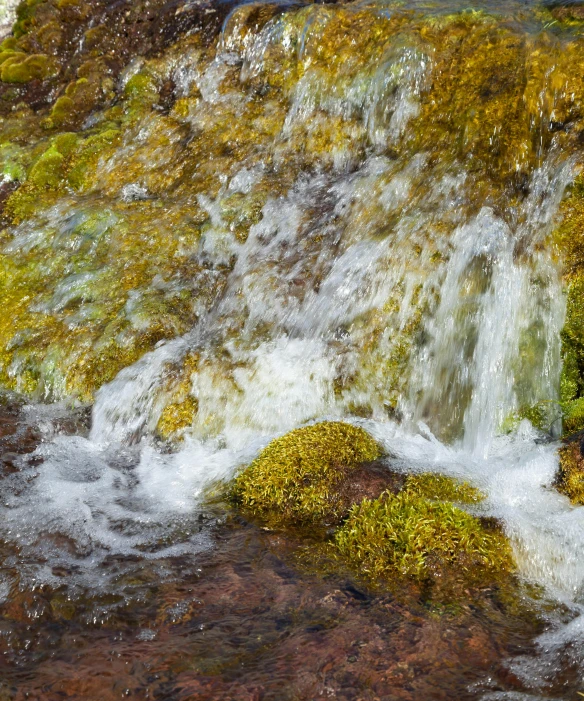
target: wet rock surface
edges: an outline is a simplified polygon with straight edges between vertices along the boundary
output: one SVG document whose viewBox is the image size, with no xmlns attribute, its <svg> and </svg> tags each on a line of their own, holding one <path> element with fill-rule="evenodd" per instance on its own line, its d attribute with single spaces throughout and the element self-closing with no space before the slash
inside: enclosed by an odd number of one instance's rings
<svg viewBox="0 0 584 701">
<path fill-rule="evenodd" d="M 245 701 L 330 698 L 352 701 L 477 698 L 476 684 L 505 689 L 516 682 L 503 663 L 511 655 L 528 652 L 542 624 L 500 595 L 496 587 L 467 592 L 467 601 L 441 600 L 420 584 L 400 585 L 393 590 L 372 588 L 335 562 L 316 561 L 311 547 L 322 542 L 322 534 L 295 529 L 271 530 L 221 506 L 212 506 L 199 516 L 200 527 L 212 536 L 213 548 L 194 557 L 171 558 L 164 561 L 165 579 L 152 561 L 136 558 L 130 563 L 114 557 L 106 566 L 119 569 L 119 593 L 97 596 L 67 587 L 72 571 L 52 570 L 63 586 L 31 586 L 22 580 L 5 593 L 0 611 L 0 698 L 12 701 L 74 699 L 107 701 L 119 698 L 214 701 L 236 699 Z M 19 455 L 32 452 L 47 437 L 47 427 L 25 427 L 22 407 L 3 406 L 0 417 L 3 477 L 19 470 Z M 342 485 L 348 502 L 375 497 L 384 490 L 400 491 L 404 477 L 391 472 L 381 460 L 359 466 Z M 88 418 L 83 412 L 47 423 L 60 432 L 82 432 Z M 13 555 L 3 546 L 3 564 L 9 568 Z M 129 563 L 133 571 L 130 578 L 123 567 Z M 133 596 L 123 601 L 129 587 Z"/>
<path fill-rule="evenodd" d="M 130 608 L 113 624 L 82 626 L 51 602 L 51 595 L 40 592 L 23 594 L 10 606 L 4 606 L 1 669 L 4 698 L 17 700 L 100 699 L 128 698 L 222 700 L 297 699 L 336 698 L 346 700 L 472 699 L 478 694 L 469 686 L 487 679 L 504 689 L 510 681 L 500 662 L 507 655 L 527 650 L 537 627 L 518 617 L 508 617 L 486 591 L 480 603 L 440 609 L 423 604 L 415 590 L 395 594 L 372 592 L 353 579 L 340 576 L 323 578 L 304 572 L 293 564 L 292 555 L 299 543 L 281 533 L 270 533 L 237 517 L 215 530 L 215 550 L 200 557 L 196 573 L 190 568 L 182 580 L 157 587 L 143 606 Z"/>
<path fill-rule="evenodd" d="M 99 396 L 96 440 L 88 442 L 88 413 L 53 415 L 47 407 L 8 407 L 0 412 L 2 537 L 0 557 L 0 701 L 121 698 L 178 699 L 468 699 L 501 688 L 565 698 L 579 689 L 578 637 L 559 641 L 568 663 L 562 668 L 544 659 L 544 674 L 523 689 L 504 660 L 555 648 L 533 642 L 545 625 L 494 584 L 448 596 L 448 583 L 406 583 L 375 590 L 326 554 L 327 534 L 273 530 L 222 507 L 195 514 L 207 475 L 188 480 L 194 466 L 220 467 L 225 453 L 200 450 L 202 445 L 228 445 L 238 432 L 254 442 L 327 414 L 397 420 L 404 397 L 416 397 L 412 414 L 448 445 L 465 435 L 489 442 L 512 409 L 527 419 L 555 396 L 562 312 L 559 276 L 544 250 L 561 197 L 574 175 L 559 154 L 581 153 L 584 40 L 570 25 L 579 21 L 577 4 L 529 20 L 473 11 L 432 16 L 369 6 L 304 7 L 300 4 L 244 5 L 225 22 L 233 4 L 158 0 L 119 1 L 29 0 L 19 9 L 18 24 L 0 52 L 3 181 L 0 187 L 3 317 L 0 321 L 0 381 L 34 401 L 94 402 L 96 391 L 127 368 L 126 380 Z M 489 483 L 489 494 L 500 507 L 537 495 L 517 538 L 543 582 L 562 556 L 575 582 L 582 538 L 562 539 L 568 512 L 546 519 L 555 463 L 537 448 L 527 474 L 545 462 L 541 477 L 515 484 L 499 500 L 500 483 Z M 557 239 L 571 276 L 564 350 L 563 409 L 572 431 L 584 425 L 580 270 L 583 190 L 578 182 L 563 207 L 566 225 Z M 345 474 L 338 491 L 344 508 L 405 486 L 383 463 L 366 463 Z M 171 474 L 190 509 L 185 520 L 151 504 L 165 496 Z M 452 457 L 481 480 L 501 465 L 487 464 L 474 474 L 475 455 Z M 202 550 L 179 556 L 159 552 L 191 544 L 191 533 L 202 534 Z M 144 466 L 132 451 L 144 436 L 152 460 Z M 511 330 L 498 352 L 492 341 L 494 326 Z M 506 486 L 524 463 L 512 454 Z M 114 457 L 99 452 L 108 440 Z M 185 459 L 185 442 L 198 450 Z"/>
<path fill-rule="evenodd" d="M 227 1 L 222 2 L 171 0 L 142 0 L 135 2 L 120 0 L 98 0 L 90 3 L 76 2 L 42 2 L 23 3 L 18 13 L 18 22 L 15 29 L 15 50 L 31 55 L 55 57 L 56 68 L 52 75 L 16 82 L 6 75 L 0 81 L 0 114 L 9 113 L 15 104 L 22 102 L 36 109 L 43 108 L 65 94 L 65 88 L 73 82 L 82 79 L 100 82 L 93 87 L 93 99 L 86 103 L 86 113 L 95 106 L 103 107 L 116 98 L 115 82 L 124 68 L 137 57 L 153 55 L 164 49 L 186 32 L 200 29 L 210 41 L 217 34 L 226 15 L 235 3 Z"/>
</svg>

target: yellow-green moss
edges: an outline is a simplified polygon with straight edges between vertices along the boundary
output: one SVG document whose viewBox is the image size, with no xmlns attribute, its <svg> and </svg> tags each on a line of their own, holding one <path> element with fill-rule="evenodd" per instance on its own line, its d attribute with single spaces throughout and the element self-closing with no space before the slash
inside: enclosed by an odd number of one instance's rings
<svg viewBox="0 0 584 701">
<path fill-rule="evenodd" d="M 14 38 L 17 39 L 25 35 L 30 29 L 33 24 L 35 13 L 37 6 L 43 4 L 46 0 L 22 0 L 18 6 L 16 14 L 17 20 L 14 25 L 12 31 Z"/>
<path fill-rule="evenodd" d="M 579 442 L 574 442 L 561 448 L 559 452 L 559 470 L 556 485 L 559 491 L 569 497 L 573 504 L 584 505 L 584 460 L 580 453 Z"/>
<path fill-rule="evenodd" d="M 53 58 L 43 54 L 23 55 L 19 54 L 15 54 L 6 58 L 0 66 L 0 78 L 3 82 L 12 83 L 26 83 L 34 79 L 44 80 L 56 76 L 60 70 L 58 62 Z"/>
<path fill-rule="evenodd" d="M 335 487 L 341 480 L 346 470 L 354 468 L 360 463 L 374 460 L 381 455 L 381 449 L 371 436 L 362 429 L 342 422 L 323 422 L 295 430 L 271 442 L 236 480 L 233 493 L 240 505 L 256 514 L 290 522 L 335 521 L 341 514 L 342 504 Z"/>
<path fill-rule="evenodd" d="M 17 51 L 13 49 L 5 49 L 3 48 L 0 52 L 0 66 L 6 62 L 9 58 L 13 58 L 18 57 L 22 61 L 27 55 L 25 52 Z"/>
<path fill-rule="evenodd" d="M 125 107 L 127 116 L 132 119 L 136 119 L 142 114 L 150 110 L 152 106 L 158 102 L 159 97 L 157 85 L 155 79 L 150 75 L 143 73 L 138 73 L 129 79 L 124 89 Z"/>
<path fill-rule="evenodd" d="M 478 490 L 467 483 L 458 481 L 440 474 L 430 473 L 425 473 L 418 475 L 412 475 L 407 478 L 405 488 L 409 493 L 427 499 L 453 502 L 463 504 L 472 504 L 480 502 L 484 499 L 484 495 Z"/>
<path fill-rule="evenodd" d="M 560 401 L 564 417 L 563 424 L 564 434 L 569 434 L 584 428 L 584 179 L 580 175 L 574 183 L 568 196 L 562 204 L 561 223 L 554 234 L 554 241 L 564 267 L 564 278 L 567 288 L 566 320 L 562 332 L 562 354 L 563 364 L 560 387 Z"/>
<path fill-rule="evenodd" d="M 51 146 L 34 165 L 28 175 L 28 181 L 33 185 L 39 188 L 57 188 L 64 176 L 63 168 L 65 157 L 55 146 Z"/>
<path fill-rule="evenodd" d="M 523 406 L 506 418 L 500 428 L 503 433 L 508 433 L 516 430 L 519 424 L 522 420 L 527 419 L 535 428 L 551 435 L 561 423 L 564 412 L 564 406 L 560 401 L 539 401 L 536 404 Z"/>
<path fill-rule="evenodd" d="M 179 402 L 170 404 L 165 407 L 161 415 L 157 425 L 157 431 L 163 439 L 167 439 L 174 437 L 192 424 L 197 410 L 197 400 L 190 396 Z"/>
<path fill-rule="evenodd" d="M 563 431 L 564 435 L 568 436 L 584 428 L 584 397 L 580 397 L 571 401 L 563 403 L 562 407 L 563 413 Z"/>
<path fill-rule="evenodd" d="M 81 142 L 77 151 L 74 155 L 68 175 L 68 182 L 75 190 L 82 190 L 88 183 L 93 174 L 92 170 L 100 156 L 105 152 L 112 149 L 119 143 L 121 135 L 120 129 L 112 128 L 108 128 L 90 136 Z"/>
<path fill-rule="evenodd" d="M 366 499 L 352 508 L 347 520 L 335 534 L 335 543 L 340 553 L 360 572 L 374 579 L 387 579 L 404 576 L 422 580 L 449 571 L 472 579 L 478 575 L 503 575 L 513 571 L 513 559 L 509 544 L 501 531 L 485 527 L 481 521 L 445 499 L 467 502 L 479 500 L 480 494 L 467 485 L 461 485 L 437 476 L 409 477 L 404 489 L 396 495 L 386 492 L 374 501 Z"/>
<path fill-rule="evenodd" d="M 65 132 L 54 137 L 45 148 L 33 161 L 25 178 L 21 167 L 19 179 L 25 180 L 24 184 L 10 196 L 6 204 L 6 211 L 15 223 L 24 220 L 42 207 L 48 205 L 57 194 L 58 190 L 66 185 L 68 173 L 71 167 L 71 159 L 77 148 L 79 142 L 75 134 Z"/>
</svg>

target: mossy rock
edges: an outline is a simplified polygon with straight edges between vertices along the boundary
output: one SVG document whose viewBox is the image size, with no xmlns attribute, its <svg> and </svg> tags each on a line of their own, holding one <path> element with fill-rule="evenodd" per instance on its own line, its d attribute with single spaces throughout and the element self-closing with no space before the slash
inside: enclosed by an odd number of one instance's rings
<svg viewBox="0 0 584 701">
<path fill-rule="evenodd" d="M 28 181 L 36 187 L 41 188 L 47 187 L 52 188 L 57 188 L 63 178 L 63 169 L 65 157 L 55 146 L 51 146 L 33 166 L 28 176 Z"/>
<path fill-rule="evenodd" d="M 0 67 L 0 78 L 3 82 L 10 83 L 27 83 L 34 79 L 43 80 L 54 77 L 59 73 L 60 68 L 58 62 L 53 58 L 43 54 L 35 54 L 27 56 L 23 59 L 23 55 L 16 54 L 3 61 Z"/>
<path fill-rule="evenodd" d="M 233 495 L 238 504 L 253 513 L 272 520 L 295 523 L 318 522 L 337 522 L 345 510 L 345 505 L 337 488 L 347 472 L 362 463 L 373 461 L 382 455 L 381 449 L 374 439 L 363 429 L 343 422 L 323 422 L 297 429 L 271 442 L 235 481 Z"/>
<path fill-rule="evenodd" d="M 102 153 L 110 150 L 119 143 L 121 136 L 120 131 L 114 128 L 106 128 L 106 129 L 90 136 L 81 142 L 77 151 L 72 159 L 68 177 L 69 184 L 76 190 L 81 190 L 87 185 L 92 173 L 93 167 Z"/>
<path fill-rule="evenodd" d="M 553 240 L 558 250 L 564 267 L 564 279 L 567 289 L 566 319 L 562 333 L 562 371 L 560 385 L 560 399 L 563 416 L 563 434 L 568 435 L 584 428 L 584 198 L 584 181 L 581 174 L 575 181 L 568 196 L 561 205 L 561 223 L 554 233 Z"/>
<path fill-rule="evenodd" d="M 352 508 L 348 518 L 335 535 L 335 543 L 341 555 L 362 574 L 374 580 L 389 580 L 402 577 L 425 580 L 441 577 L 447 573 L 471 582 L 478 582 L 482 579 L 504 578 L 513 571 L 514 565 L 510 545 L 501 531 L 453 504 L 480 501 L 481 494 L 468 485 L 461 485 L 448 478 L 432 475 L 408 477 L 404 490 L 397 494 L 386 492 L 375 500 L 366 499 Z"/>
<path fill-rule="evenodd" d="M 12 33 L 16 39 L 26 35 L 30 30 L 33 25 L 36 7 L 39 5 L 43 4 L 44 0 L 23 0 L 19 5 L 17 9 L 17 20 L 13 27 Z"/>
<path fill-rule="evenodd" d="M 567 496 L 573 504 L 580 505 L 584 505 L 584 460 L 581 454 L 579 442 L 575 441 L 562 447 L 559 452 L 559 470 L 556 485 L 558 491 Z"/>
<path fill-rule="evenodd" d="M 188 396 L 183 401 L 172 403 L 166 406 L 163 411 L 157 425 L 157 431 L 162 438 L 166 440 L 181 434 L 192 424 L 198 408 L 198 404 L 195 398 Z"/>
<path fill-rule="evenodd" d="M 564 416 L 562 404 L 556 401 L 540 401 L 535 404 L 523 406 L 517 411 L 506 418 L 501 427 L 501 429 L 505 434 L 516 430 L 522 420 L 527 419 L 535 429 L 550 435 L 556 435 L 556 429 L 561 425 L 562 417 Z"/>
<path fill-rule="evenodd" d="M 568 436 L 584 428 L 584 397 L 580 397 L 576 399 L 562 404 L 563 412 L 563 435 Z"/>
</svg>

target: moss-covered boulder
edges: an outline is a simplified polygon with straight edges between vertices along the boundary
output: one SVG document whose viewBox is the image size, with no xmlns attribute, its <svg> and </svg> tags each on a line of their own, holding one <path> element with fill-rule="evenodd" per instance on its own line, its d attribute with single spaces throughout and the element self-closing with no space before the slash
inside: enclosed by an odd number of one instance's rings
<svg viewBox="0 0 584 701">
<path fill-rule="evenodd" d="M 335 535 L 335 543 L 339 551 L 360 573 L 376 580 L 406 577 L 423 580 L 448 574 L 471 581 L 508 575 L 514 568 L 510 546 L 504 534 L 493 524 L 470 514 L 454 503 L 472 503 L 481 500 L 480 494 L 471 487 L 441 476 L 424 475 L 408 478 L 403 490 L 397 494 L 386 492 L 374 501 L 366 499 L 352 508 L 349 517 Z"/>
<path fill-rule="evenodd" d="M 233 494 L 237 502 L 245 509 L 271 520 L 296 523 L 319 522 L 336 522 L 346 511 L 347 505 L 340 486 L 347 474 L 360 464 L 377 459 L 381 454 L 381 449 L 374 439 L 361 428 L 342 422 L 323 422 L 293 430 L 284 436 L 272 441 L 235 481 Z"/>
<path fill-rule="evenodd" d="M 472 586 L 506 579 L 515 569 L 510 544 L 496 521 L 475 516 L 463 508 L 480 503 L 485 497 L 469 484 L 436 474 L 402 476 L 397 480 L 387 465 L 381 465 L 386 478 L 375 482 L 375 490 L 348 489 L 347 484 L 363 482 L 363 473 L 375 473 L 376 463 L 372 462 L 382 454 L 379 446 L 363 429 L 341 422 L 323 422 L 295 430 L 271 442 L 235 481 L 232 491 L 236 503 L 247 512 L 259 517 L 270 526 L 317 525 L 334 525 L 337 531 L 325 537 L 325 560 L 330 557 L 342 568 L 347 566 L 374 583 L 408 579 L 420 582 L 443 580 L 442 585 L 447 587 L 454 582 Z M 323 550 L 316 546 L 315 555 Z"/>
</svg>

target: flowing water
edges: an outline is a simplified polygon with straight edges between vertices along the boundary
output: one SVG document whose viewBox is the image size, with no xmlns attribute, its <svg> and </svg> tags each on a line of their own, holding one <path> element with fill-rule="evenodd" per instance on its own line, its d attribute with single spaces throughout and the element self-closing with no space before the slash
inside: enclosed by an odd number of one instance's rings
<svg viewBox="0 0 584 701">
<path fill-rule="evenodd" d="M 4 558 L 0 572 L 0 595 L 6 603 L 18 591 L 46 587 L 64 588 L 70 602 L 89 594 L 95 602 L 83 614 L 94 623 L 140 598 L 142 590 L 133 584 L 145 567 L 159 582 L 177 575 L 173 563 L 184 557 L 195 568 L 198 555 L 214 546 L 210 530 L 201 527 L 207 492 L 217 481 L 228 480 L 273 437 L 311 421 L 339 417 L 362 424 L 385 448 L 396 470 L 439 472 L 469 480 L 488 495 L 483 513 L 500 519 L 513 546 L 522 579 L 539 587 L 553 607 L 535 653 L 507 661 L 528 692 L 475 692 L 486 699 L 564 698 L 557 681 L 567 667 L 584 674 L 584 511 L 552 488 L 558 467 L 560 343 L 565 311 L 561 264 L 549 242 L 565 192 L 580 170 L 577 152 L 565 132 L 553 126 L 568 109 L 571 85 L 559 79 L 567 38 L 546 33 L 526 2 L 505 7 L 503 20 L 471 12 L 455 31 L 471 48 L 457 89 L 444 82 L 449 59 L 439 38 L 452 16 L 428 3 L 360 4 L 347 10 L 330 6 L 281 9 L 261 26 L 248 23 L 249 5 L 229 14 L 211 60 L 198 50 L 173 55 L 162 69 L 173 76 L 175 97 L 187 100 L 180 122 L 192 139 L 212 139 L 219 120 L 240 120 L 256 141 L 236 157 L 216 156 L 217 179 L 207 188 L 203 166 L 191 175 L 189 202 L 205 222 L 197 241 L 167 219 L 176 215 L 147 172 L 171 170 L 183 137 L 155 113 L 140 117 L 110 155 L 100 158 L 93 180 L 100 185 L 77 197 L 68 192 L 37 216 L 13 226 L 2 251 L 22 266 L 36 256 L 51 283 L 31 301 L 33 311 L 65 319 L 70 331 L 98 323 L 102 291 L 115 284 L 97 253 L 100 241 L 139 213 L 180 244 L 173 256 L 192 262 L 169 275 L 173 260 L 147 284 L 126 291 L 120 313 L 132 332 L 145 328 L 159 309 L 153 299 L 193 298 L 189 323 L 166 335 L 97 391 L 87 431 L 81 422 L 62 430 L 72 414 L 66 388 L 67 368 L 77 363 L 83 341 L 66 356 L 48 350 L 39 363 L 43 396 L 64 401 L 24 406 L 18 434 L 37 431 L 30 453 L 15 455 L 1 482 L 0 527 Z M 36 341 L 15 335 L 9 373 L 19 390 Z M 341 43 L 338 62 L 320 48 L 352 20 L 363 28 L 354 49 Z M 492 69 L 482 33 L 490 33 L 495 63 L 508 61 L 505 77 L 478 86 L 466 77 Z M 65 251 L 99 259 L 97 264 L 54 270 L 42 259 Z M 169 445 L 159 437 L 173 407 L 193 407 L 187 421 L 172 431 L 181 440 Z M 548 431 L 544 434 L 520 416 L 523 407 L 547 406 Z M 231 213 L 241 202 L 255 204 L 256 214 L 242 236 Z M 493 102 L 462 111 L 457 94 L 474 91 Z M 264 87 L 273 79 L 287 98 L 278 103 Z M 473 40 L 485 53 L 474 67 Z M 522 76 L 506 54 L 517 50 Z M 166 128 L 164 147 L 156 142 Z M 501 11 L 495 2 L 482 9 Z M 145 248 L 159 245 L 145 237 Z"/>
<path fill-rule="evenodd" d="M 0 37 L 6 36 L 10 31 L 15 20 L 16 8 L 18 4 L 15 0 L 3 0 L 0 4 Z"/>
</svg>

